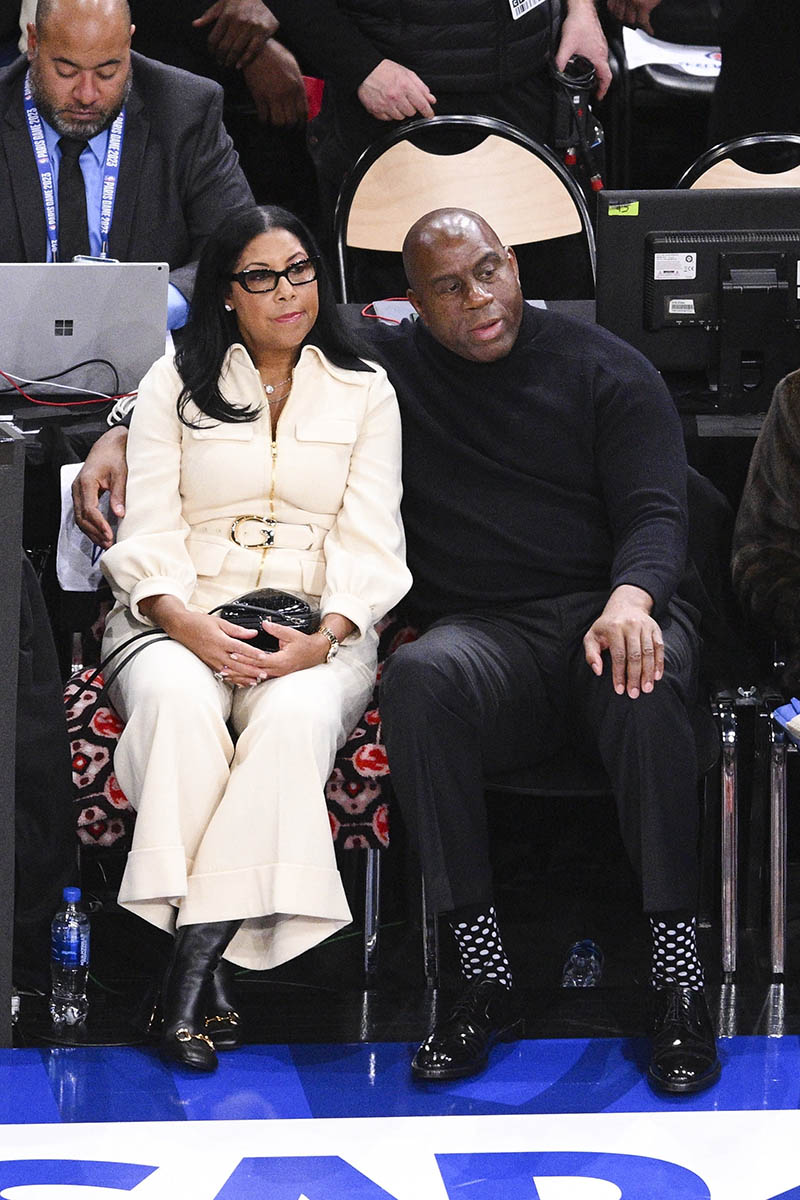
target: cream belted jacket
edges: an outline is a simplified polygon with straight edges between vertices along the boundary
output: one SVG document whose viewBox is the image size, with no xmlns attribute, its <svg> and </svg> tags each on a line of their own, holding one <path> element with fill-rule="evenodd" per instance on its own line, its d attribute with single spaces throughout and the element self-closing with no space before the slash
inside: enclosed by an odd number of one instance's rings
<svg viewBox="0 0 800 1200">
<path fill-rule="evenodd" d="M 229 403 L 261 410 L 255 422 L 217 423 L 189 404 L 185 416 L 203 428 L 188 428 L 178 417 L 176 403 L 182 384 L 171 355 L 157 361 L 141 382 L 128 442 L 129 471 L 126 512 L 114 547 L 104 553 L 102 564 L 115 596 L 142 624 L 151 624 L 137 608 L 143 598 L 158 594 L 174 594 L 191 608 L 206 611 L 256 587 L 273 587 L 320 597 L 322 613 L 339 612 L 358 627 L 347 641 L 358 641 L 411 587 L 399 510 L 401 494 L 401 428 L 396 396 L 382 367 L 360 372 L 333 366 L 315 346 L 304 346 L 294 373 L 292 389 L 273 434 L 260 378 L 244 346 L 231 346 L 221 372 L 221 391 Z M 247 541 L 264 539 L 268 527 L 274 544 L 265 549 L 240 547 L 231 537 L 231 524 L 241 516 L 267 518 L 272 515 L 275 523 L 239 522 L 237 537 Z"/>
</svg>

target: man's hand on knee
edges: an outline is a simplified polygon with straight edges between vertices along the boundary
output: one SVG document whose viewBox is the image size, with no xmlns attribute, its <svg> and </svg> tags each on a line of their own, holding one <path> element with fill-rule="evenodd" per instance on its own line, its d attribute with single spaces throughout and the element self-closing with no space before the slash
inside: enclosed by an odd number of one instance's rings
<svg viewBox="0 0 800 1200">
<path fill-rule="evenodd" d="M 110 525 L 99 508 L 99 500 L 103 493 L 109 492 L 111 511 L 119 518 L 124 517 L 127 476 L 126 450 L 128 431 L 125 426 L 115 426 L 99 438 L 90 451 L 84 464 L 72 484 L 72 495 L 76 524 L 98 546 L 108 548 L 113 544 L 114 536 Z"/>
<path fill-rule="evenodd" d="M 621 585 L 612 592 L 603 611 L 587 632 L 583 641 L 586 661 L 597 676 L 603 673 L 603 652 L 607 651 L 610 657 L 614 690 L 621 695 L 627 691 L 629 697 L 635 699 L 643 692 L 650 693 L 656 682 L 662 678 L 664 667 L 664 652 L 663 639 L 659 625 L 650 615 L 653 598 L 644 590 L 631 585 Z"/>
</svg>

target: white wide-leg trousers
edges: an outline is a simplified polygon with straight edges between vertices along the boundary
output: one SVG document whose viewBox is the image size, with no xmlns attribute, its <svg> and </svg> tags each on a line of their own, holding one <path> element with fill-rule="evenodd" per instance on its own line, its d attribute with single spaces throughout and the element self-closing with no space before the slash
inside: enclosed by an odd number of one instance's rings
<svg viewBox="0 0 800 1200">
<path fill-rule="evenodd" d="M 243 923 L 224 956 L 250 969 L 267 969 L 297 956 L 351 921 L 351 915 L 336 865 L 324 790 L 337 751 L 361 717 L 373 687 L 376 639 L 373 633 L 355 645 L 344 645 L 335 661 L 241 690 L 217 681 L 209 668 L 177 641 L 150 643 L 123 670 L 111 689 L 111 698 L 126 723 L 115 753 L 115 769 L 120 785 L 137 811 L 135 832 L 119 894 L 119 903 L 160 928 L 243 918 Z M 104 653 L 144 627 L 133 620 L 128 610 L 112 613 L 104 642 Z"/>
</svg>

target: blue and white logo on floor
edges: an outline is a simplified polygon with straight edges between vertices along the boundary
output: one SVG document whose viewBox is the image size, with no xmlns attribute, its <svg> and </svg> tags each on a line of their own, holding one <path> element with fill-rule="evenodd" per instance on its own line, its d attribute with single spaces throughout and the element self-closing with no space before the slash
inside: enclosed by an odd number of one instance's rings
<svg viewBox="0 0 800 1200">
<path fill-rule="evenodd" d="M 800 1161 L 794 1151 L 800 1136 L 800 1113 L 783 1112 L 591 1114 L 543 1116 L 391 1118 L 25 1126 L 0 1129 L 0 1195 L 6 1200 L 142 1200 L 462 1200 L 775 1200 L 800 1200 Z"/>
</svg>

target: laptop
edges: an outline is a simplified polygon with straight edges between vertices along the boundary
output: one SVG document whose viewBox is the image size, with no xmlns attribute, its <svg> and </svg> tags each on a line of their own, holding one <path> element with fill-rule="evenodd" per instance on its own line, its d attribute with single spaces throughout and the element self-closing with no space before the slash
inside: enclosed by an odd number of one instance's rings
<svg viewBox="0 0 800 1200">
<path fill-rule="evenodd" d="M 35 382 L 20 384 L 28 394 L 66 401 L 82 399 L 77 393 L 54 388 L 53 383 L 67 384 L 85 393 L 99 392 L 111 395 L 132 391 L 155 360 L 165 353 L 169 268 L 167 263 L 128 263 L 107 261 L 58 263 L 0 263 L 0 370 L 16 378 Z M 11 385 L 0 376 L 0 390 Z"/>
</svg>

